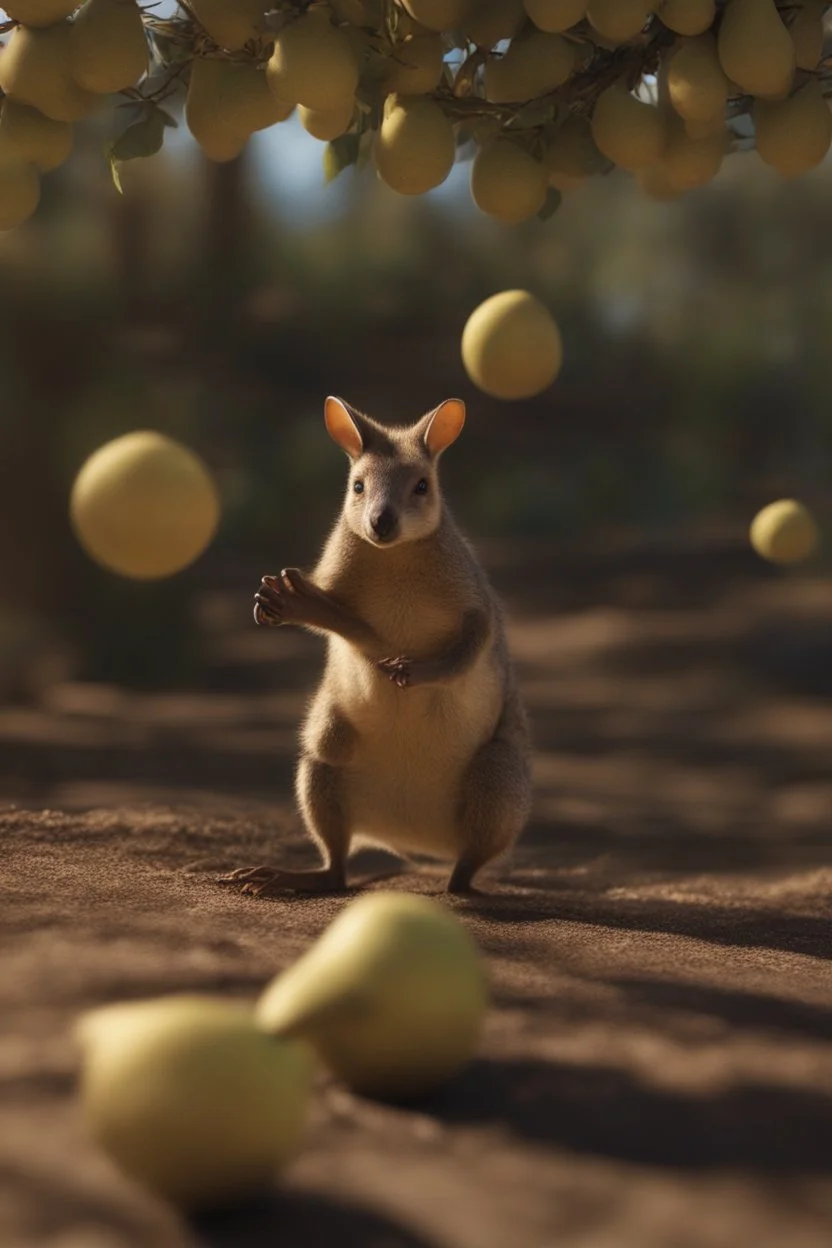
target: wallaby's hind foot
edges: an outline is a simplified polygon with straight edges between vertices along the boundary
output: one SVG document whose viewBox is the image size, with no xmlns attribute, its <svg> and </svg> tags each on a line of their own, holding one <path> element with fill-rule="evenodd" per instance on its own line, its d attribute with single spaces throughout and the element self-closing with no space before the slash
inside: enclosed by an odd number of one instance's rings
<svg viewBox="0 0 832 1248">
<path fill-rule="evenodd" d="M 240 868 L 217 880 L 219 884 L 242 885 L 241 894 L 262 897 L 278 896 L 288 890 L 307 894 L 346 891 L 346 874 L 343 864 L 331 864 L 327 867 L 304 871 L 294 871 L 262 867 Z"/>
<path fill-rule="evenodd" d="M 473 887 L 473 879 L 481 869 L 512 845 L 522 830 L 528 816 L 531 803 L 531 779 L 526 720 L 518 695 L 509 694 L 503 715 L 494 736 L 477 751 L 464 774 L 459 811 L 459 841 L 464 847 L 453 869 L 446 890 L 449 894 L 476 894 L 479 890 Z"/>
<path fill-rule="evenodd" d="M 346 867 L 350 837 L 343 811 L 341 793 L 341 774 L 337 768 L 305 754 L 301 756 L 296 777 L 296 791 L 302 816 L 307 829 L 320 848 L 325 866 L 313 870 L 294 871 L 265 867 L 240 868 L 219 879 L 220 884 L 241 885 L 244 894 L 262 897 L 276 896 L 288 891 L 308 894 L 346 891 Z"/>
</svg>

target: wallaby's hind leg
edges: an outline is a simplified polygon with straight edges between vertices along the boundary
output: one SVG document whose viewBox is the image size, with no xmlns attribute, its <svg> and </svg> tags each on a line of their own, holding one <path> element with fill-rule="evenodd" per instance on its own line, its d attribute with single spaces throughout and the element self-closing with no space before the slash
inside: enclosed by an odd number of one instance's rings
<svg viewBox="0 0 832 1248">
<path fill-rule="evenodd" d="M 293 871 L 260 867 L 239 869 L 222 878 L 219 882 L 245 885 L 241 892 L 262 897 L 277 895 L 287 890 L 308 893 L 343 891 L 346 887 L 346 863 L 349 849 L 350 837 L 343 800 L 340 768 L 303 754 L 299 763 L 296 780 L 296 792 L 302 816 L 308 831 L 320 848 L 324 859 L 324 867 L 306 871 Z"/>
<path fill-rule="evenodd" d="M 454 867 L 447 886 L 448 893 L 461 894 L 471 892 L 474 877 L 479 870 L 513 843 L 522 831 L 531 807 L 531 782 L 530 753 L 525 715 L 517 695 L 512 695 L 494 736 L 477 751 L 464 774 L 458 817 L 460 841 L 464 847 Z"/>
</svg>

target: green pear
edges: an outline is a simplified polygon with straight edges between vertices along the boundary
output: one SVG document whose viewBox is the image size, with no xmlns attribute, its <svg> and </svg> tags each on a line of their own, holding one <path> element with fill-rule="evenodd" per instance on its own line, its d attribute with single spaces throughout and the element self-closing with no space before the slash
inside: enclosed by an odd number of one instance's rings
<svg viewBox="0 0 832 1248">
<path fill-rule="evenodd" d="M 80 1088 L 83 1117 L 93 1138 L 125 1173 L 161 1197 L 187 1209 L 226 1203 L 262 1189 L 298 1151 L 306 1120 L 314 1058 L 307 1046 L 266 1036 L 255 1024 L 251 1010 L 208 997 L 181 995 L 101 1007 L 81 1016 L 75 1032 L 83 1054 Z"/>
<path fill-rule="evenodd" d="M 425 1093 L 451 1078 L 471 1060 L 479 1040 L 488 1000 L 486 979 L 479 952 L 469 933 L 448 908 L 427 898 L 391 892 L 373 892 L 347 906 L 311 949 L 267 987 L 255 1009 L 259 1023 L 271 1035 L 306 1038 L 332 1072 L 358 1093 L 403 1099 Z"/>
</svg>

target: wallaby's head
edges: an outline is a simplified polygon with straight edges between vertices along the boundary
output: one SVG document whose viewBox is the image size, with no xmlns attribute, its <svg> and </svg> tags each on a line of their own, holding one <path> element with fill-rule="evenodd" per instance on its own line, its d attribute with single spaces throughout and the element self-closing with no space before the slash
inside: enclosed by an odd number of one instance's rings
<svg viewBox="0 0 832 1248">
<path fill-rule="evenodd" d="M 351 464 L 343 515 L 346 523 L 355 534 L 373 545 L 385 548 L 427 537 L 439 526 L 442 507 L 437 468 L 440 455 L 458 436 L 464 424 L 465 406 L 461 400 L 448 400 L 409 427 L 385 427 L 358 412 L 340 399 L 331 396 L 325 403 L 325 423 L 330 436 L 348 454 Z"/>
</svg>

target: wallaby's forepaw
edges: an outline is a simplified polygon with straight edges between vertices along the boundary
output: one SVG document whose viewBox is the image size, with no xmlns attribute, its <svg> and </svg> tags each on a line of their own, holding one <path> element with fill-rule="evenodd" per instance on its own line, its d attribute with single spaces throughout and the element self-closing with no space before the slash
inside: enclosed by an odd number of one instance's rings
<svg viewBox="0 0 832 1248">
<path fill-rule="evenodd" d="M 318 593 L 308 583 L 299 569 L 288 568 L 282 570 L 279 576 L 263 576 L 259 590 L 255 595 L 254 620 L 258 625 L 276 626 L 287 624 L 313 623 L 313 613 L 310 608 Z"/>
<path fill-rule="evenodd" d="M 405 657 L 397 657 L 377 660 L 376 667 L 401 689 L 410 686 L 412 675 L 412 661 Z"/>
</svg>

